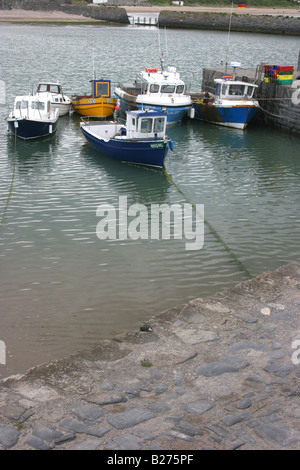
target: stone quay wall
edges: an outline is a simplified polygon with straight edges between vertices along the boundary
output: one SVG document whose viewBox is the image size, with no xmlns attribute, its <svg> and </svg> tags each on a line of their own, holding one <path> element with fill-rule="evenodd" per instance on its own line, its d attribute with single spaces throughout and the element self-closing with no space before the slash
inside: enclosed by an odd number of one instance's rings
<svg viewBox="0 0 300 470">
<path fill-rule="evenodd" d="M 113 22 L 129 24 L 129 20 L 125 9 L 116 6 L 96 5 L 72 5 L 70 0 L 64 0 L 64 3 L 60 0 L 27 0 L 23 1 L 19 0 L 0 0 L 0 10 L 19 9 L 38 11 L 61 11 L 68 14 L 71 14 L 99 20 Z"/>
<path fill-rule="evenodd" d="M 266 15 L 244 15 L 232 14 L 231 31 L 236 31 L 253 32 L 279 34 L 300 35 L 300 18 L 296 17 L 290 17 Z M 226 13 L 193 12 L 189 11 L 170 11 L 162 10 L 159 15 L 159 23 L 161 27 L 198 29 L 211 30 L 229 30 L 230 15 Z"/>
<path fill-rule="evenodd" d="M 293 133 L 300 134 L 300 89 L 294 88 L 290 85 L 279 85 L 275 83 L 265 83 L 263 80 L 256 77 L 256 71 L 252 69 L 239 69 L 236 78 L 239 80 L 245 80 L 250 82 L 254 82 L 258 85 L 257 96 L 261 109 L 253 121 L 253 123 L 262 123 L 270 127 L 279 128 Z M 214 94 L 215 92 L 215 86 L 214 79 L 222 77 L 225 73 L 225 69 L 215 68 L 203 68 L 202 90 L 206 90 Z M 295 72 L 296 79 L 300 72 Z"/>
</svg>

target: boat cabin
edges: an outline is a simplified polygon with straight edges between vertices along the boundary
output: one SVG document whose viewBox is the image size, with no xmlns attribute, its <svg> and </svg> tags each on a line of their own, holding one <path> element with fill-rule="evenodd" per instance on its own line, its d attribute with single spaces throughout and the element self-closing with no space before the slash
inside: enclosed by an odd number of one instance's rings
<svg viewBox="0 0 300 470">
<path fill-rule="evenodd" d="M 166 71 L 159 72 L 155 69 L 146 68 L 145 71 L 140 72 L 139 78 L 142 82 L 142 93 L 173 94 L 183 94 L 185 91 L 185 86 L 184 82 L 180 79 L 176 67 L 169 66 Z"/>
<path fill-rule="evenodd" d="M 63 94 L 61 85 L 57 83 L 39 83 L 37 90 L 37 93 L 44 93 L 46 92 L 54 94 Z"/>
<path fill-rule="evenodd" d="M 255 90 L 258 86 L 254 84 L 241 81 L 233 80 L 229 79 L 225 77 L 223 78 L 214 80 L 216 84 L 216 97 L 220 99 L 230 99 L 230 100 L 234 99 L 238 100 L 245 99 L 252 99 L 254 94 Z"/>
<path fill-rule="evenodd" d="M 91 80 L 92 88 L 92 94 L 93 98 L 110 98 L 111 94 L 111 81 L 109 80 Z"/>
<path fill-rule="evenodd" d="M 155 139 L 164 139 L 166 132 L 167 114 L 163 112 L 149 109 L 143 111 L 139 110 L 127 111 L 126 130 L 125 128 L 121 129 L 121 136 L 125 134 L 127 138 L 146 139 L 152 138 Z"/>
<path fill-rule="evenodd" d="M 13 117 L 17 119 L 20 118 L 29 118 L 33 119 L 35 118 L 40 119 L 46 115 L 50 113 L 51 103 L 51 95 L 46 94 L 44 95 L 38 95 L 18 96 L 15 98 L 13 112 Z"/>
<path fill-rule="evenodd" d="M 38 84 L 37 90 L 37 94 L 42 94 L 46 93 L 51 94 L 51 102 L 54 104 L 65 103 L 67 97 L 64 97 L 62 89 L 62 86 L 58 83 L 44 82 L 42 82 Z"/>
</svg>

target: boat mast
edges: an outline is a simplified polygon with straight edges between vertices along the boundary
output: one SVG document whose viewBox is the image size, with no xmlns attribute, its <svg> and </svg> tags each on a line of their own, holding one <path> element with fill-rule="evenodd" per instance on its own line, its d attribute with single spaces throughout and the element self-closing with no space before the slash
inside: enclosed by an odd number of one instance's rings
<svg viewBox="0 0 300 470">
<path fill-rule="evenodd" d="M 157 28 L 158 32 L 158 36 L 159 50 L 159 54 L 161 66 L 161 70 L 163 73 L 164 69 L 164 52 L 162 51 L 160 38 L 160 34 L 159 27 Z M 166 57 L 168 60 L 168 46 L 167 41 L 166 26 L 165 28 L 165 39 L 166 47 L 165 45 L 166 53 Z"/>
<path fill-rule="evenodd" d="M 231 24 L 232 20 L 233 8 L 233 2 L 232 0 L 231 9 L 229 23 L 228 33 L 227 40 L 226 54 L 225 61 L 225 75 L 227 75 L 228 59 L 229 44 L 230 38 Z"/>
</svg>

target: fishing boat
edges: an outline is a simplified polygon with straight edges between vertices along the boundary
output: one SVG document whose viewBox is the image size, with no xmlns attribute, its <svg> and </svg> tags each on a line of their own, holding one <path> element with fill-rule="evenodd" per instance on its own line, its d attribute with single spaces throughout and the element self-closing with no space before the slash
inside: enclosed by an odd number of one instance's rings
<svg viewBox="0 0 300 470">
<path fill-rule="evenodd" d="M 71 99 L 67 96 L 63 94 L 62 85 L 57 82 L 39 82 L 37 89 L 37 94 L 48 93 L 51 95 L 51 106 L 53 109 L 58 108 L 60 117 L 68 114 L 71 108 L 71 103 L 72 105 Z"/>
<path fill-rule="evenodd" d="M 87 95 L 78 95 L 72 97 L 72 106 L 75 112 L 83 116 L 87 116 L 100 118 L 104 118 L 109 117 L 114 113 L 114 109 L 116 104 L 116 99 L 111 97 L 111 80 L 100 80 L 92 79 L 91 82 L 91 93 Z"/>
<path fill-rule="evenodd" d="M 256 84 L 235 80 L 233 76 L 224 76 L 214 80 L 216 87 L 215 95 L 208 92 L 203 92 L 191 94 L 195 111 L 195 119 L 220 125 L 240 129 L 245 129 L 255 115 L 259 107 L 258 101 L 253 97 L 257 86 Z"/>
<path fill-rule="evenodd" d="M 15 99 L 12 111 L 6 119 L 8 126 L 8 131 L 12 134 L 23 139 L 33 139 L 53 134 L 56 130 L 59 117 L 59 112 L 57 108 L 53 109 L 51 107 L 51 94 L 47 93 L 42 93 L 42 94 L 18 96 Z"/>
<path fill-rule="evenodd" d="M 176 67 L 170 66 L 166 69 L 146 68 L 138 74 L 134 83 L 130 84 L 118 84 L 115 90 L 115 95 L 120 99 L 121 105 L 121 110 L 125 111 L 128 109 L 141 109 L 148 108 L 161 111 L 166 110 L 168 123 L 174 123 L 179 122 L 189 113 L 192 108 L 192 101 L 190 96 L 186 94 L 185 83 L 181 79 Z"/>
<path fill-rule="evenodd" d="M 144 165 L 162 169 L 168 148 L 173 148 L 173 143 L 166 135 L 166 127 L 167 117 L 166 113 L 149 109 L 144 111 L 136 110 L 126 111 L 126 125 L 117 122 L 93 121 L 82 118 L 80 126 L 83 133 L 86 139 L 97 151 L 106 156 L 119 161 L 133 164 Z"/>
</svg>

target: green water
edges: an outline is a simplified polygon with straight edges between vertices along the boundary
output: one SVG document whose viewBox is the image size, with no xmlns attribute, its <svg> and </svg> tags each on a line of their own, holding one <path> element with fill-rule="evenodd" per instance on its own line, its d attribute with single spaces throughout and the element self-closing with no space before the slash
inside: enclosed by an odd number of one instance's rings
<svg viewBox="0 0 300 470">
<path fill-rule="evenodd" d="M 7 135 L 5 119 L 15 95 L 30 92 L 40 80 L 60 80 L 67 95 L 88 91 L 93 72 L 93 59 L 98 78 L 110 78 L 115 85 L 120 80 L 132 80 L 141 68 L 158 66 L 158 36 L 156 28 L 67 26 L 61 27 L 0 25 L 1 76 L 6 88 L 6 104 L 0 106 L 0 215 L 2 222 L 0 233 L 0 338 L 7 346 L 7 365 L 0 365 L 0 377 L 19 372 L 39 363 L 52 360 L 91 346 L 98 340 L 139 326 L 151 316 L 177 304 L 224 289 L 259 273 L 299 259 L 300 145 L 299 137 L 266 128 L 250 127 L 244 132 L 190 121 L 169 128 L 168 133 L 174 142 L 174 151 L 166 161 L 166 170 L 180 187 L 181 193 L 162 172 L 116 163 L 99 156 L 84 140 L 79 129 L 80 118 L 73 114 L 60 119 L 56 135 L 42 140 L 29 142 L 17 141 Z M 206 223 L 203 249 L 194 251 L 185 250 L 185 240 L 98 240 L 96 208 L 101 204 L 117 205 L 120 196 L 127 196 L 129 204 L 183 204 L 187 202 L 204 205 Z M 194 89 L 200 88 L 202 67 L 219 65 L 225 54 L 227 33 L 171 30 L 167 35 L 169 64 L 177 66 L 182 76 Z M 247 67 L 255 67 L 260 62 L 293 64 L 298 60 L 298 38 L 242 34 L 235 33 L 231 36 L 230 56 Z"/>
</svg>

